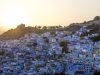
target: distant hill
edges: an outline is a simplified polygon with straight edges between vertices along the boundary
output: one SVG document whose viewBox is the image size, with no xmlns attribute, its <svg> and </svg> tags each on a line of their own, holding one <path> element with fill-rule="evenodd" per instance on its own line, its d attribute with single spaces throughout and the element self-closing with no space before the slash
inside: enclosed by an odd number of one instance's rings
<svg viewBox="0 0 100 75">
<path fill-rule="evenodd" d="M 94 19 L 87 22 L 86 21 L 83 23 L 75 23 L 68 25 L 70 26 L 63 27 L 59 25 L 60 26 L 52 26 L 48 27 L 44 26 L 44 27 L 39 26 L 35 27 L 25 27 L 25 24 L 21 24 L 17 26 L 17 28 L 9 30 L 5 32 L 1 35 L 0 36 L 0 40 L 6 40 L 13 39 L 17 39 L 25 35 L 26 34 L 35 32 L 34 33 L 40 34 L 46 32 L 51 32 L 60 31 L 64 31 L 62 30 L 67 31 L 72 33 L 76 33 L 74 32 L 77 31 L 83 26 L 87 26 L 88 29 L 92 29 L 91 30 L 90 32 L 86 34 L 85 33 L 82 35 L 86 36 L 88 34 L 96 33 L 100 34 L 100 17 L 98 16 L 97 15 Z M 94 39 L 100 37 L 100 36 L 92 38 L 92 39 L 96 40 Z"/>
<path fill-rule="evenodd" d="M 57 26 L 51 26 L 47 28 L 45 25 L 43 28 L 37 27 L 25 27 L 25 24 L 21 24 L 17 26 L 17 28 L 9 30 L 0 35 L 0 39 L 3 40 L 16 39 L 17 39 L 25 35 L 25 34 L 34 33 L 32 32 L 39 34 L 49 31 L 47 32 L 55 32 L 56 30 L 60 31 L 64 29 L 60 26 L 56 27 Z"/>
</svg>

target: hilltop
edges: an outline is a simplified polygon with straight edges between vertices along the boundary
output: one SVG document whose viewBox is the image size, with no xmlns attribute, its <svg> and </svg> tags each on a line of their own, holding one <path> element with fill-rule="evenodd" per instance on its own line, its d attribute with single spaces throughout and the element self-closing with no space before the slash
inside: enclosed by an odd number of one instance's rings
<svg viewBox="0 0 100 75">
<path fill-rule="evenodd" d="M 50 26 L 46 27 L 48 26 L 42 26 L 44 27 L 38 26 L 32 27 L 30 26 L 26 27 L 25 24 L 21 24 L 16 27 L 18 28 L 12 29 L 11 29 L 7 31 L 0 35 L 0 39 L 2 40 L 17 39 L 25 35 L 25 34 L 34 33 L 40 34 L 45 32 L 49 32 L 62 31 L 68 31 L 69 34 L 73 34 L 77 31 L 83 26 L 87 26 L 88 27 L 86 28 L 91 30 L 88 32 L 84 32 L 82 35 L 82 37 L 87 36 L 89 34 L 95 33 L 100 34 L 100 17 L 98 16 L 97 16 L 92 20 L 86 22 L 85 20 L 83 23 L 73 23 L 68 26 L 62 27 L 61 25 L 57 26 Z M 91 38 L 94 40 L 96 39 L 94 38 L 99 38 L 100 36 L 100 35 L 95 37 Z"/>
</svg>

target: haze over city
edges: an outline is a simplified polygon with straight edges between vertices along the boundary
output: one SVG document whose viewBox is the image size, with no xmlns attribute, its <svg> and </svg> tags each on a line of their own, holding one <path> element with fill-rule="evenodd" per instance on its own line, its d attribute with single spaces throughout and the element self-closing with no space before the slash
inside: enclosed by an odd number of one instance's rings
<svg viewBox="0 0 100 75">
<path fill-rule="evenodd" d="M 98 15 L 99 17 L 100 13 L 100 8 L 99 10 L 100 4 L 100 0 L 0 0 L 0 33 L 1 33 L 6 30 L 13 28 L 14 28 L 18 25 L 22 23 L 26 24 L 26 26 L 33 26 L 38 25 L 45 26 L 58 25 L 62 25 L 66 26 L 70 24 L 71 23 L 82 22 L 93 19 L 93 17 L 97 16 Z"/>
</svg>

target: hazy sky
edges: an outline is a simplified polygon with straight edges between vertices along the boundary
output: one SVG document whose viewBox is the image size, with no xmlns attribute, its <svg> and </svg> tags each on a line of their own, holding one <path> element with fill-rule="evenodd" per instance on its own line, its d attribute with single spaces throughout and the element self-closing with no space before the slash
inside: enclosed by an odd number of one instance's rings
<svg viewBox="0 0 100 75">
<path fill-rule="evenodd" d="M 0 27 L 0 31 L 2 31 L 1 29 L 7 29 L 15 27 L 19 24 L 21 23 L 25 23 L 28 27 L 28 25 L 34 26 L 32 25 L 69 25 L 70 23 L 77 22 L 83 22 L 85 20 L 89 20 L 93 18 L 95 16 L 100 15 L 100 0 L 0 0 Z"/>
</svg>

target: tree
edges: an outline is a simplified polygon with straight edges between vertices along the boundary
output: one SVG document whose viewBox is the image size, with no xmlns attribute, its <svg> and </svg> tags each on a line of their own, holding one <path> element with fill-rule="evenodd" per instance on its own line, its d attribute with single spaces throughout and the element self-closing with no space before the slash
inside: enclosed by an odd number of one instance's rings
<svg viewBox="0 0 100 75">
<path fill-rule="evenodd" d="M 0 52 L 0 56 L 3 56 L 5 53 L 5 51 L 1 50 Z"/>
<path fill-rule="evenodd" d="M 43 37 L 45 43 L 49 43 L 49 39 L 47 37 Z"/>
<path fill-rule="evenodd" d="M 45 26 L 43 26 L 43 29 L 47 29 L 47 27 Z"/>
<path fill-rule="evenodd" d="M 61 24 L 60 26 L 59 24 L 59 28 L 62 28 Z"/>
<path fill-rule="evenodd" d="M 25 24 L 21 24 L 16 27 L 18 28 L 25 28 Z"/>
<path fill-rule="evenodd" d="M 39 29 L 41 29 L 41 26 L 38 26 Z"/>
<path fill-rule="evenodd" d="M 97 16 L 93 19 L 96 20 L 100 20 L 100 16 Z"/>
<path fill-rule="evenodd" d="M 62 48 L 62 53 L 68 53 L 68 42 L 66 41 L 62 41 L 61 40 L 60 45 Z"/>
</svg>

